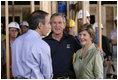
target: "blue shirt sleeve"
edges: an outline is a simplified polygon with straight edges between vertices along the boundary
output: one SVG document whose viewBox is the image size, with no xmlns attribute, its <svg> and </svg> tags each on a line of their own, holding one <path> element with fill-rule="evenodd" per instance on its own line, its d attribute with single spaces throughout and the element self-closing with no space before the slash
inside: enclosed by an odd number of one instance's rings
<svg viewBox="0 0 118 80">
<path fill-rule="evenodd" d="M 97 27 L 95 28 L 96 32 L 95 44 L 98 45 L 98 28 Z"/>
</svg>

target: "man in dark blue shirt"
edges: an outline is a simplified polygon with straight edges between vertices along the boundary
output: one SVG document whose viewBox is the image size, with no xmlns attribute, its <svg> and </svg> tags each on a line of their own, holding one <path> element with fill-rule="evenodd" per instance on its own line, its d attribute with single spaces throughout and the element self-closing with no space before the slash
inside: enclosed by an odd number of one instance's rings
<svg viewBox="0 0 118 80">
<path fill-rule="evenodd" d="M 79 42 L 80 41 L 76 41 L 78 40 L 76 39 L 71 35 L 68 34 L 64 32 L 65 27 L 65 23 L 66 21 L 63 15 L 58 13 L 56 13 L 52 15 L 50 20 L 51 22 L 52 32 L 46 37 L 44 39 L 50 46 L 51 50 L 52 64 L 53 68 L 54 76 L 53 78 L 57 79 L 58 78 L 75 78 L 75 74 L 74 74 L 72 62 L 73 60 L 73 55 L 77 50 L 81 48 L 81 46 Z"/>
</svg>

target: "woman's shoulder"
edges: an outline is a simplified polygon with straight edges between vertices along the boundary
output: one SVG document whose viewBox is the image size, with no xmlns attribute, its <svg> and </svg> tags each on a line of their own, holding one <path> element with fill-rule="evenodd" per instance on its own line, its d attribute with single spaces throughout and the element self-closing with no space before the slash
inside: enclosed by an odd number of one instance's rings
<svg viewBox="0 0 118 80">
<path fill-rule="evenodd" d="M 92 44 L 89 49 L 88 51 L 92 53 L 94 54 L 92 55 L 96 55 L 100 53 L 99 49 L 98 51 L 97 49 L 95 45 L 96 44 Z"/>
<path fill-rule="evenodd" d="M 77 49 L 76 55 L 80 55 L 82 50 L 83 49 L 79 49 L 78 51 Z"/>
<path fill-rule="evenodd" d="M 103 54 L 101 53 L 100 52 L 96 47 L 93 48 L 94 52 L 94 57 L 98 57 L 99 56 L 103 58 Z"/>
</svg>

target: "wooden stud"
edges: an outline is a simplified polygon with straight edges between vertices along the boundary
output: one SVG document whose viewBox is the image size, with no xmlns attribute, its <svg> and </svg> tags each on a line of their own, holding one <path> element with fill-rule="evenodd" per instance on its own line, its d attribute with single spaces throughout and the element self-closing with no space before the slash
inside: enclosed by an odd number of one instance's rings
<svg viewBox="0 0 118 80">
<path fill-rule="evenodd" d="M 10 69 L 9 56 L 9 33 L 8 24 L 9 20 L 8 19 L 8 1 L 5 1 L 5 13 L 6 25 L 6 67 L 7 79 L 10 79 Z"/>
<path fill-rule="evenodd" d="M 98 1 L 98 40 L 99 44 L 98 44 L 101 49 L 102 47 L 102 37 L 101 24 L 101 1 Z"/>
<path fill-rule="evenodd" d="M 57 13 L 58 12 L 57 5 L 57 1 L 51 1 L 51 14 Z"/>
<path fill-rule="evenodd" d="M 86 12 L 85 1 L 83 1 L 82 4 L 82 14 L 83 24 L 87 23 L 86 22 Z"/>
<path fill-rule="evenodd" d="M 12 1 L 12 17 L 13 21 L 12 19 L 13 23 L 15 20 L 14 9 L 14 1 Z"/>
<path fill-rule="evenodd" d="M 40 1 L 40 10 L 42 10 L 48 12 L 51 17 L 51 1 Z"/>
<path fill-rule="evenodd" d="M 69 5 L 69 1 L 67 1 L 67 19 L 71 18 L 70 17 L 69 14 L 70 16 Z"/>
<path fill-rule="evenodd" d="M 34 5 L 34 1 L 31 1 L 31 13 L 34 12 L 35 8 Z"/>
</svg>

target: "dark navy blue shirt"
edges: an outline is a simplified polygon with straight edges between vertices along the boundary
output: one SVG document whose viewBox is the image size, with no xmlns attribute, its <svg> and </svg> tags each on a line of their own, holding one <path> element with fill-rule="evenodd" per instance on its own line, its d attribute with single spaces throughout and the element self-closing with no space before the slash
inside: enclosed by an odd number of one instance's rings
<svg viewBox="0 0 118 80">
<path fill-rule="evenodd" d="M 78 42 L 76 38 L 71 35 L 70 35 L 66 33 L 63 34 L 63 36 L 60 41 L 58 41 L 52 38 L 52 31 L 48 36 L 44 38 L 44 39 L 49 45 L 51 49 L 52 64 L 53 68 L 53 72 L 58 73 L 70 72 L 73 71 L 73 64 L 72 66 L 73 55 L 77 50 L 81 48 L 81 46 L 79 40 Z"/>
</svg>

